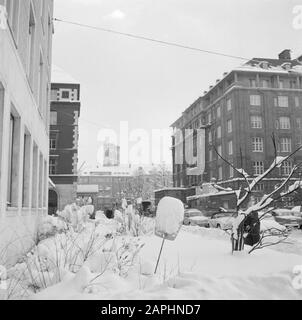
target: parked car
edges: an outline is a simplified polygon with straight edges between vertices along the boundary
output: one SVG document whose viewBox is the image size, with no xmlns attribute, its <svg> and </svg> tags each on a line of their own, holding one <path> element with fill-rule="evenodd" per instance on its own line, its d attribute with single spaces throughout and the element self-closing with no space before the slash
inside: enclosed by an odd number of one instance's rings
<svg viewBox="0 0 302 320">
<path fill-rule="evenodd" d="M 295 212 L 291 210 L 287 209 L 276 209 L 272 211 L 272 216 L 274 217 L 275 221 L 284 226 L 287 228 L 297 228 L 302 229 L 302 218 L 299 212 Z"/>
<path fill-rule="evenodd" d="M 271 234 L 278 234 L 278 233 L 286 231 L 288 229 L 284 226 L 277 222 L 272 214 L 267 214 L 261 219 L 260 224 L 260 232 L 267 232 L 269 229 Z"/>
<path fill-rule="evenodd" d="M 198 226 L 203 227 L 208 227 L 209 223 L 209 217 L 206 217 L 201 211 L 197 209 L 192 208 L 190 209 L 185 209 L 184 220 L 183 224 L 186 225 Z"/>
<path fill-rule="evenodd" d="M 223 230 L 227 230 L 232 228 L 232 224 L 234 219 L 237 215 L 237 212 L 231 211 L 222 211 L 224 212 L 220 212 L 214 213 L 209 221 L 209 227 L 214 228 L 219 228 Z"/>
</svg>

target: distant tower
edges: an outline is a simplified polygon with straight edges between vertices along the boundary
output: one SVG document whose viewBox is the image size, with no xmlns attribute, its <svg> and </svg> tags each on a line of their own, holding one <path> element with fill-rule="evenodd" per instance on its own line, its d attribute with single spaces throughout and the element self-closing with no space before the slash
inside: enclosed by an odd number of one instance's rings
<svg viewBox="0 0 302 320">
<path fill-rule="evenodd" d="M 120 164 L 120 147 L 115 145 L 111 143 L 105 143 L 104 146 L 104 154 L 103 165 L 104 167 L 108 167 L 119 166 Z"/>
</svg>

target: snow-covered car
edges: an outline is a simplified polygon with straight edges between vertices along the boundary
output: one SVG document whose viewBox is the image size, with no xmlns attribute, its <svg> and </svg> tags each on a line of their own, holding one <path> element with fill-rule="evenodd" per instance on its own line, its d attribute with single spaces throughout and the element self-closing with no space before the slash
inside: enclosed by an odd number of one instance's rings
<svg viewBox="0 0 302 320">
<path fill-rule="evenodd" d="M 219 228 L 223 230 L 227 230 L 232 229 L 232 225 L 234 220 L 237 215 L 237 212 L 230 211 L 226 211 L 224 212 L 218 212 L 213 214 L 209 220 L 209 227 L 214 228 Z"/>
<path fill-rule="evenodd" d="M 183 224 L 186 225 L 198 226 L 203 227 L 208 227 L 209 225 L 209 217 L 206 217 L 201 211 L 197 209 L 192 208 L 190 209 L 186 209 L 185 211 L 184 220 Z"/>
<path fill-rule="evenodd" d="M 277 209 L 272 211 L 272 216 L 274 217 L 275 221 L 284 226 L 288 228 L 297 228 L 301 229 L 302 227 L 302 218 L 299 212 L 296 213 L 290 210 L 286 209 Z"/>
<path fill-rule="evenodd" d="M 288 229 L 283 225 L 282 225 L 276 221 L 273 215 L 269 214 L 265 216 L 265 217 L 261 219 L 260 224 L 260 232 L 265 232 L 270 231 L 270 233 L 275 234 L 286 231 Z"/>
</svg>

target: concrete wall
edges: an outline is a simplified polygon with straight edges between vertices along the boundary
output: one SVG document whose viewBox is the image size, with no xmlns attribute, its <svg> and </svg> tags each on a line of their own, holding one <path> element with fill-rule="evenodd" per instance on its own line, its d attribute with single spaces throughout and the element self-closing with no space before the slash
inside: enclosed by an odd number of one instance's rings
<svg viewBox="0 0 302 320">
<path fill-rule="evenodd" d="M 20 0 L 9 1 L 14 5 L 13 18 L 5 29 L 0 29 L 0 144 L 1 148 L 0 157 L 0 249 L 12 243 L 0 258 L 2 260 L 11 262 L 21 253 L 25 251 L 32 245 L 36 232 L 36 226 L 41 216 L 47 213 L 48 193 L 48 173 L 49 137 L 48 133 L 51 51 L 53 0 L 38 1 Z M 10 161 L 10 116 L 14 116 L 15 122 L 12 149 L 12 161 Z M 30 55 L 29 44 L 29 31 L 30 15 L 34 20 L 34 28 Z M 9 166 L 12 162 L 11 186 L 9 186 Z M 12 192 L 11 202 L 7 203 L 10 188 Z M 6 4 L 4 0 L 0 0 L 0 5 Z"/>
</svg>

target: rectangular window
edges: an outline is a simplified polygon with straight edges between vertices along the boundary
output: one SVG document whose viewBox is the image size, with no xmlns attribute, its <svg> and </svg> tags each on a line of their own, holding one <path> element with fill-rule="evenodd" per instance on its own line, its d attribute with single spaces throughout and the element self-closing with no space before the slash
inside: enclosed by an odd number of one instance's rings
<svg viewBox="0 0 302 320">
<path fill-rule="evenodd" d="M 232 131 L 232 120 L 231 119 L 227 121 L 227 129 L 228 133 L 231 133 Z"/>
<path fill-rule="evenodd" d="M 253 115 L 253 117 L 252 115 L 250 119 L 251 121 L 251 128 L 261 129 L 262 127 L 262 117 L 257 115 Z"/>
<path fill-rule="evenodd" d="M 250 87 L 256 87 L 256 80 L 254 79 L 250 79 L 249 81 L 250 83 Z"/>
<path fill-rule="evenodd" d="M 294 99 L 295 101 L 295 107 L 300 107 L 300 103 L 298 95 L 297 97 L 296 95 Z"/>
<path fill-rule="evenodd" d="M 279 147 L 279 151 L 282 152 L 292 152 L 292 142 L 291 138 L 280 138 Z"/>
<path fill-rule="evenodd" d="M 218 180 L 222 180 L 223 178 L 223 170 L 222 166 L 219 166 L 218 171 Z"/>
<path fill-rule="evenodd" d="M 281 80 L 279 82 L 279 88 L 282 89 L 284 88 L 284 82 L 285 81 Z"/>
<path fill-rule="evenodd" d="M 222 147 L 220 144 L 217 148 L 217 151 L 220 156 L 222 156 Z"/>
<path fill-rule="evenodd" d="M 23 166 L 23 184 L 22 203 L 22 207 L 26 207 L 26 208 L 30 207 L 30 179 L 31 155 L 31 137 L 30 135 L 27 131 L 24 136 L 24 145 Z"/>
<path fill-rule="evenodd" d="M 268 88 L 270 83 L 270 81 L 265 79 L 263 80 L 262 81 L 262 87 L 264 88 Z"/>
<path fill-rule="evenodd" d="M 229 166 L 229 177 L 232 178 L 234 177 L 234 168 L 231 166 Z"/>
<path fill-rule="evenodd" d="M 279 120 L 279 129 L 290 129 L 290 118 L 288 117 L 280 117 Z"/>
<path fill-rule="evenodd" d="M 49 163 L 49 174 L 51 175 L 55 175 L 57 172 L 57 160 L 54 158 L 50 158 Z"/>
<path fill-rule="evenodd" d="M 213 161 L 213 150 L 210 150 L 209 153 L 209 161 Z"/>
<path fill-rule="evenodd" d="M 39 63 L 38 83 L 38 107 L 42 115 L 45 116 L 44 113 L 44 91 L 44 64 L 43 59 L 42 52 L 40 52 Z"/>
<path fill-rule="evenodd" d="M 50 114 L 50 125 L 57 125 L 57 112 L 55 111 L 51 111 Z"/>
<path fill-rule="evenodd" d="M 261 99 L 260 95 L 250 95 L 250 105 L 253 106 L 260 106 L 261 104 Z"/>
<path fill-rule="evenodd" d="M 44 170 L 43 165 L 44 163 L 42 154 L 40 152 L 39 161 L 39 179 L 38 183 L 39 187 L 38 192 L 38 208 L 42 208 L 43 206 L 43 189 L 44 191 L 43 184 L 43 180 Z"/>
<path fill-rule="evenodd" d="M 296 118 L 296 126 L 299 130 L 300 129 L 302 128 L 302 123 L 301 118 Z"/>
<path fill-rule="evenodd" d="M 233 141 L 229 141 L 228 144 L 228 153 L 229 155 L 233 155 Z"/>
<path fill-rule="evenodd" d="M 291 80 L 290 83 L 290 88 L 293 89 L 297 88 L 297 84 L 295 80 Z"/>
<path fill-rule="evenodd" d="M 33 149 L 33 153 L 32 178 L 32 208 L 37 208 L 38 204 L 38 148 L 36 144 L 35 143 Z"/>
<path fill-rule="evenodd" d="M 264 183 L 257 183 L 254 188 L 253 191 L 259 192 L 260 191 L 264 191 Z"/>
<path fill-rule="evenodd" d="M 218 126 L 217 129 L 217 138 L 220 139 L 221 137 L 221 126 Z"/>
<path fill-rule="evenodd" d="M 229 97 L 227 100 L 227 111 L 231 111 L 232 107 L 232 101 Z"/>
<path fill-rule="evenodd" d="M 7 201 L 7 205 L 13 207 L 18 207 L 19 169 L 20 145 L 20 118 L 16 116 L 11 113 L 10 115 L 9 132 L 9 141 L 8 164 L 8 174 Z"/>
<path fill-rule="evenodd" d="M 57 139 L 56 135 L 51 135 L 50 140 L 50 150 L 55 150 L 57 147 Z"/>
<path fill-rule="evenodd" d="M 257 162 L 253 162 L 253 172 L 255 176 L 258 176 L 264 173 L 264 165 L 263 161 L 255 161 Z"/>
<path fill-rule="evenodd" d="M 252 137 L 252 152 L 263 152 L 264 147 L 263 146 L 263 138 L 258 137 L 254 137 L 253 139 Z"/>
<path fill-rule="evenodd" d="M 288 97 L 286 96 L 279 96 L 274 99 L 274 103 L 275 107 L 288 107 Z"/>
<path fill-rule="evenodd" d="M 221 108 L 219 105 L 217 108 L 217 118 L 220 118 L 221 116 Z"/>
<path fill-rule="evenodd" d="M 30 13 L 28 31 L 28 70 L 29 80 L 33 90 L 34 80 L 34 71 L 35 51 L 35 44 L 36 30 L 35 26 L 36 26 L 32 4 L 30 6 Z"/>
<path fill-rule="evenodd" d="M 208 140 L 210 145 L 212 142 L 212 133 L 213 132 L 209 131 Z"/>
<path fill-rule="evenodd" d="M 281 174 L 287 176 L 291 173 L 293 166 L 291 161 L 284 161 L 281 168 Z"/>
</svg>

